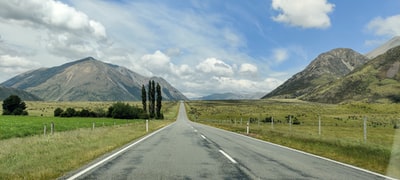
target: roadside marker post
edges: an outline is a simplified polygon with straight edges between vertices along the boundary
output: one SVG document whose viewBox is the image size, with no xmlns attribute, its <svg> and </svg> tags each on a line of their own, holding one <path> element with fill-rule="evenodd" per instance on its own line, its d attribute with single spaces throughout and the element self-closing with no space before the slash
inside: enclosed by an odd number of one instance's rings
<svg viewBox="0 0 400 180">
<path fill-rule="evenodd" d="M 149 120 L 146 119 L 146 132 L 148 132 L 148 126 Z"/>
<path fill-rule="evenodd" d="M 247 122 L 247 129 L 246 127 L 247 131 L 247 134 L 249 134 L 249 122 Z"/>
</svg>

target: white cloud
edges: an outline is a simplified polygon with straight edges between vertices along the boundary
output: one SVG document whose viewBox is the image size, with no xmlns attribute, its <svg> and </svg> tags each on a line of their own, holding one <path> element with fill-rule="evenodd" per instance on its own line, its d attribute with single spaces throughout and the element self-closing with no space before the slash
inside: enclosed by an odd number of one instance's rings
<svg viewBox="0 0 400 180">
<path fill-rule="evenodd" d="M 389 36 L 399 36 L 400 34 L 400 14 L 398 15 L 396 15 L 385 18 L 379 17 L 377 17 L 370 21 L 367 26 L 367 29 L 374 32 L 376 35 Z"/>
<path fill-rule="evenodd" d="M 99 22 L 90 18 L 84 13 L 62 2 L 53 0 L 45 0 L 25 1 L 12 0 L 8 1 L 0 1 L 0 22 L 7 28 L 18 30 L 22 29 L 27 32 L 34 38 L 24 38 L 23 45 L 29 44 L 31 48 L 37 51 L 41 48 L 47 50 L 47 52 L 55 55 L 59 57 L 65 57 L 71 59 L 79 59 L 88 56 L 96 56 L 101 51 L 100 48 L 108 46 L 108 41 L 105 27 Z M 12 33 L 5 36 L 15 35 L 20 32 L 10 32 L 6 30 L 4 33 Z M 16 37 L 10 41 L 14 41 L 22 38 Z M 25 36 L 23 33 L 19 35 Z"/>
<path fill-rule="evenodd" d="M 327 2 L 327 0 L 272 0 L 272 7 L 274 10 L 279 11 L 279 14 L 271 18 L 275 21 L 285 23 L 292 26 L 298 26 L 304 28 L 327 28 L 331 26 L 330 18 L 329 18 L 328 14 L 332 12 L 335 6 L 335 5 Z"/>
<path fill-rule="evenodd" d="M 9 74 L 15 74 L 24 72 L 29 70 L 32 68 L 38 68 L 40 65 L 40 63 L 34 62 L 29 60 L 24 57 L 15 56 L 5 55 L 0 55 L 0 73 L 0 78 L 9 78 Z"/>
<path fill-rule="evenodd" d="M 287 49 L 281 48 L 276 48 L 278 49 L 273 49 L 273 60 L 278 63 L 284 62 L 284 61 L 288 59 L 289 55 L 289 53 Z"/>
<path fill-rule="evenodd" d="M 254 64 L 244 63 L 243 65 L 242 63 L 239 69 L 239 73 L 252 75 L 257 74 L 258 70 L 257 66 L 253 65 Z"/>
<path fill-rule="evenodd" d="M 207 58 L 207 59 L 203 61 L 196 66 L 196 69 L 203 73 L 213 76 L 224 76 L 226 77 L 233 76 L 234 72 L 232 66 L 229 65 L 223 61 L 215 58 Z"/>
<path fill-rule="evenodd" d="M 87 15 L 82 12 L 78 11 L 74 8 L 67 5 L 61 2 L 52 0 L 44 0 L 28 1 L 10 0 L 8 1 L 0 1 L 0 17 L 9 20 L 19 21 L 25 25 L 31 25 L 35 27 L 40 26 L 54 30 L 68 31 L 72 30 L 81 32 L 92 33 L 96 37 L 101 38 L 105 38 L 107 35 L 104 26 L 100 23 L 94 20 L 89 19 Z"/>
</svg>

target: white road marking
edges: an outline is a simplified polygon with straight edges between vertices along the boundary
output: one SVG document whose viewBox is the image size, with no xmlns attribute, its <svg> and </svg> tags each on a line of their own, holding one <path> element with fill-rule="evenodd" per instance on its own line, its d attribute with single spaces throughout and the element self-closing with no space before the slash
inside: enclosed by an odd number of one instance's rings
<svg viewBox="0 0 400 180">
<path fill-rule="evenodd" d="M 223 154 L 226 158 L 230 160 L 232 163 L 237 164 L 237 162 L 230 156 L 222 150 L 219 150 L 219 152 Z"/>
<path fill-rule="evenodd" d="M 156 131 L 135 142 L 111 155 L 92 165 L 88 167 L 87 168 L 80 171 L 67 179 L 68 180 L 73 180 L 81 176 L 91 170 L 102 164 L 107 161 L 117 156 L 122 153 L 128 149 L 145 140 L 150 137 L 167 128 L 176 123 L 173 123 Z"/>
<path fill-rule="evenodd" d="M 205 139 L 207 138 L 203 135 L 199 135 L 204 139 Z"/>
<path fill-rule="evenodd" d="M 258 139 L 252 137 L 237 133 L 221 129 L 214 127 L 201 124 L 197 123 L 197 125 L 209 127 L 213 129 L 215 129 L 222 132 L 226 132 L 232 134 L 246 138 L 263 143 L 264 143 L 275 146 L 292 151 L 302 154 L 314 157 L 320 159 L 321 159 L 334 163 L 350 168 L 354 169 L 371 174 L 381 177 L 385 179 L 392 180 L 396 180 L 395 178 L 387 176 L 358 167 L 348 164 L 344 163 L 334 160 L 320 156 L 302 151 L 298 150 L 288 147 L 281 145 Z"/>
<path fill-rule="evenodd" d="M 198 132 L 195 128 L 194 131 L 194 132 Z"/>
</svg>

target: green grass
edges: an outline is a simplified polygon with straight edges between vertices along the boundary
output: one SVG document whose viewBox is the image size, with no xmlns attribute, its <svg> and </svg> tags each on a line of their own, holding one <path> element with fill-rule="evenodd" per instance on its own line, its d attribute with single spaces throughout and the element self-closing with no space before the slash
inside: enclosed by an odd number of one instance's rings
<svg viewBox="0 0 400 180">
<path fill-rule="evenodd" d="M 198 122 L 214 126 L 239 133 L 246 133 L 246 124 L 249 119 L 254 120 L 250 124 L 250 136 L 326 157 L 351 164 L 377 172 L 384 174 L 388 172 L 389 161 L 394 159 L 399 160 L 400 156 L 399 149 L 394 149 L 396 131 L 399 135 L 400 133 L 392 127 L 396 123 L 400 124 L 399 104 L 377 104 L 355 103 L 335 105 L 327 104 L 312 103 L 294 100 L 257 100 L 253 101 L 196 101 L 187 103 L 187 111 L 191 119 Z M 292 115 L 299 119 L 300 125 L 289 125 L 285 116 Z M 364 141 L 363 130 L 363 118 L 367 116 L 367 142 Z M 274 117 L 274 125 L 259 121 L 272 116 Z M 322 127 L 321 136 L 318 132 L 318 115 L 321 115 Z M 392 163 L 391 168 L 400 169 L 400 164 Z M 399 172 L 389 174 L 392 176 L 400 177 Z"/>
<path fill-rule="evenodd" d="M 138 120 L 123 120 L 107 118 L 89 118 L 75 117 L 69 118 L 53 117 L 54 110 L 58 107 L 65 109 L 69 107 L 75 108 L 79 110 L 84 108 L 89 109 L 101 108 L 105 110 L 113 103 L 109 102 L 36 102 L 27 102 L 28 111 L 31 115 L 27 116 L 0 116 L 0 140 L 15 137 L 23 137 L 35 135 L 44 134 L 44 126 L 46 126 L 46 132 L 50 134 L 50 126 L 53 122 L 55 126 L 55 132 L 60 132 L 74 130 L 82 128 L 92 128 L 94 122 L 95 127 L 113 126 L 116 125 L 122 125 L 134 122 Z M 176 116 L 176 102 L 164 102 L 165 119 L 174 119 Z M 137 105 L 142 102 L 130 102 L 130 104 Z"/>
<path fill-rule="evenodd" d="M 104 154 L 112 151 L 132 141 L 173 122 L 177 116 L 179 103 L 175 102 L 163 102 L 163 111 L 165 120 L 151 120 L 149 123 L 149 133 L 145 132 L 145 120 L 117 120 L 106 118 L 58 118 L 52 117 L 55 108 L 60 107 L 64 109 L 68 107 L 79 109 L 108 108 L 113 102 L 27 102 L 29 114 L 29 116 L 0 116 L 0 179 L 54 179 L 82 166 Z M 50 123 L 55 122 L 55 132 L 52 136 L 50 133 Z M 47 126 L 47 135 L 43 136 L 43 127 L 45 123 Z M 139 105 L 141 102 L 130 102 L 130 104 Z M 95 129 L 92 131 L 92 125 L 95 121 Z"/>
<path fill-rule="evenodd" d="M 117 148 L 122 146 L 133 140 L 146 135 L 144 121 L 139 121 L 128 126 L 104 127 L 94 129 L 96 130 L 86 129 L 81 129 L 57 133 L 53 135 L 41 136 L 33 136 L 22 138 L 13 138 L 0 141 L 0 179 L 54 179 L 63 175 L 88 163 L 94 159 Z M 160 128 L 172 122 L 169 119 L 164 121 L 150 121 L 149 126 L 150 132 Z"/>
</svg>

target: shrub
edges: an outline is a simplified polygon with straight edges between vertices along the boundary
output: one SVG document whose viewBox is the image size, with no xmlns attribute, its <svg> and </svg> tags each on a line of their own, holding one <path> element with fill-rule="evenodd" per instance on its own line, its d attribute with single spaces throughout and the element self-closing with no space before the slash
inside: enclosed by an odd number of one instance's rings
<svg viewBox="0 0 400 180">
<path fill-rule="evenodd" d="M 60 108 L 56 108 L 54 111 L 54 116 L 57 117 L 61 116 L 61 115 L 64 111 L 64 110 Z"/>
<path fill-rule="evenodd" d="M 62 117 L 72 117 L 76 115 L 76 110 L 73 108 L 67 108 L 64 112 L 59 115 Z"/>
<path fill-rule="evenodd" d="M 120 119 L 136 119 L 144 117 L 148 117 L 148 116 L 144 111 L 144 110 L 139 108 L 135 106 L 130 106 L 129 104 L 125 104 L 121 102 L 117 102 L 110 107 L 109 108 L 108 116 L 113 118 Z"/>
</svg>

